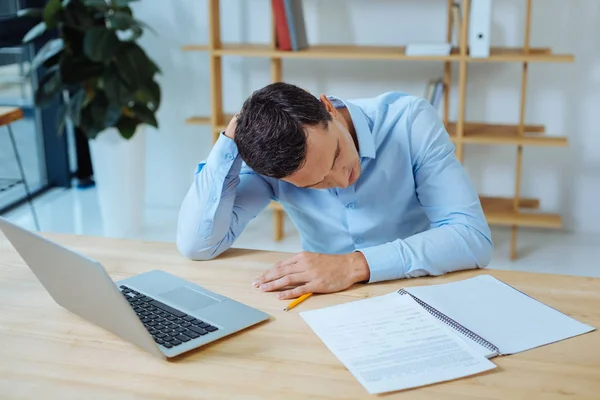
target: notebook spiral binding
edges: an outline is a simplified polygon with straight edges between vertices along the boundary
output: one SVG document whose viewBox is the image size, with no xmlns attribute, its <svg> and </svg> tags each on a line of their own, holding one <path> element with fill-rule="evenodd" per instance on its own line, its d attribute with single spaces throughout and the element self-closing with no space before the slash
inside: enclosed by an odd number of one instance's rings
<svg viewBox="0 0 600 400">
<path fill-rule="evenodd" d="M 499 349 L 494 345 L 480 336 L 460 324 L 419 299 L 403 289 L 401 289 L 397 292 L 401 295 L 409 295 L 420 305 L 424 308 L 432 315 L 455 330 L 482 346 L 499 355 L 501 354 Z"/>
</svg>

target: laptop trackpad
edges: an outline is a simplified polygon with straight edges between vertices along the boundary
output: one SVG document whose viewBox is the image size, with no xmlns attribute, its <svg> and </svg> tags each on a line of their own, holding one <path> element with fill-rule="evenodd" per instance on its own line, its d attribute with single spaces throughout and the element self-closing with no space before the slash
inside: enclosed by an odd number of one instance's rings
<svg viewBox="0 0 600 400">
<path fill-rule="evenodd" d="M 175 305 L 190 310 L 197 310 L 220 302 L 218 300 L 194 290 L 184 286 L 182 286 L 172 290 L 161 294 L 160 297 L 170 301 Z"/>
</svg>

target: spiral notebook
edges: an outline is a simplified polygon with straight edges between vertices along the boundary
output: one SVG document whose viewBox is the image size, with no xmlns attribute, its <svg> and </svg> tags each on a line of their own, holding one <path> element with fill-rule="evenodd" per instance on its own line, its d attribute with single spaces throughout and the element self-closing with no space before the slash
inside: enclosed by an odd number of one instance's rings
<svg viewBox="0 0 600 400">
<path fill-rule="evenodd" d="M 402 295 L 409 295 L 433 316 L 447 325 L 460 335 L 472 347 L 488 358 L 517 353 L 559 341 L 595 330 L 592 326 L 586 325 L 523 293 L 490 275 L 481 275 L 468 279 L 444 284 L 404 288 L 397 292 Z"/>
<path fill-rule="evenodd" d="M 304 320 L 334 354 L 370 393 L 380 393 L 436 383 L 485 372 L 495 368 L 491 358 L 520 352 L 593 331 L 594 327 L 584 324 L 536 300 L 489 275 L 480 275 L 469 279 L 444 284 L 404 288 L 385 295 L 300 313 Z"/>
</svg>

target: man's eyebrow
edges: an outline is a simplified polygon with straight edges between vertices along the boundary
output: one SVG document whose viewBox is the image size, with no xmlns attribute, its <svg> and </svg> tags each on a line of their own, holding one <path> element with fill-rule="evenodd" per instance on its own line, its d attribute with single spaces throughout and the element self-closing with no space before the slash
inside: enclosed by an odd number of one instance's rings
<svg viewBox="0 0 600 400">
<path fill-rule="evenodd" d="M 339 138 L 338 138 L 336 151 L 335 152 L 332 164 L 330 170 L 333 169 L 334 166 L 336 161 L 340 154 L 340 145 Z M 309 188 L 317 185 L 321 183 L 325 179 L 322 179 L 322 180 L 316 183 L 310 185 L 304 186 L 301 187 L 303 188 Z"/>
</svg>

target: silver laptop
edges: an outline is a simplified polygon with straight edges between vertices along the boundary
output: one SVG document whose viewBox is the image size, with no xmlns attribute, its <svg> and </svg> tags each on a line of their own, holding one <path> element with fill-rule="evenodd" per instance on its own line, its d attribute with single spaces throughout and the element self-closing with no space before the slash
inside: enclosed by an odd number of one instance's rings
<svg viewBox="0 0 600 400">
<path fill-rule="evenodd" d="M 48 292 L 58 304 L 81 317 L 162 358 L 171 358 L 269 319 L 268 314 L 203 288 L 197 285 L 160 270 L 149 271 L 114 283 L 99 262 L 62 246 L 0 217 L 0 228 Z"/>
</svg>

